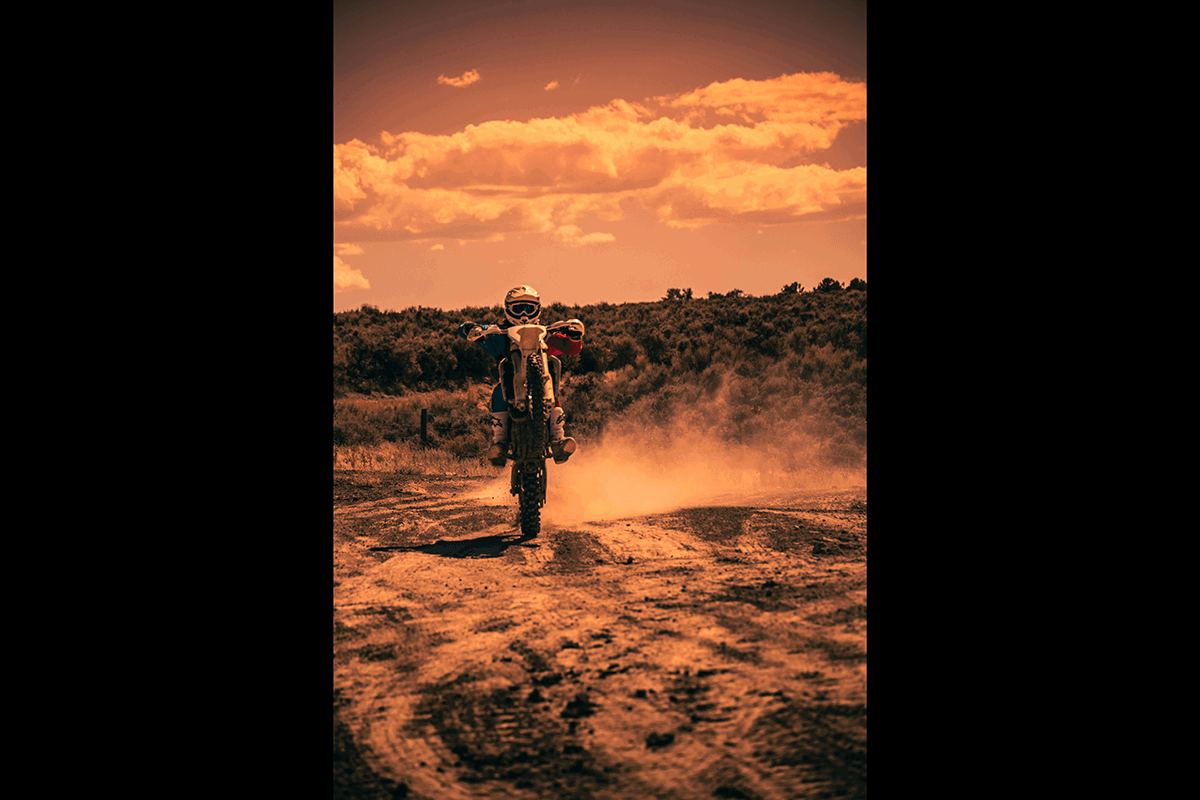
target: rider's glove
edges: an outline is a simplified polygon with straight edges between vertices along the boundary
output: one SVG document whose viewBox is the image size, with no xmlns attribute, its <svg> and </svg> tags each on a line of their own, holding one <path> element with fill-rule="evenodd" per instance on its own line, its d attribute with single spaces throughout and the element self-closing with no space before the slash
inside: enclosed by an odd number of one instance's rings
<svg viewBox="0 0 1200 800">
<path fill-rule="evenodd" d="M 548 327 L 548 332 L 552 335 L 564 336 L 576 342 L 581 341 L 584 335 L 585 329 L 584 325 L 579 319 L 572 319 L 555 323 Z"/>
<path fill-rule="evenodd" d="M 551 342 L 552 355 L 566 355 L 573 356 L 581 353 L 584 330 L 584 324 L 576 318 L 562 322 L 558 322 L 551 325 L 548 330 Z"/>
</svg>

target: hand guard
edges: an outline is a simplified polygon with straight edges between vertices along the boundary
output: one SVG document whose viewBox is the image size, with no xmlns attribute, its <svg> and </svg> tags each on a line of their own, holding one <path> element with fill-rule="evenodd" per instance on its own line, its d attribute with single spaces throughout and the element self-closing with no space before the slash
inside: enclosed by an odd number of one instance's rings
<svg viewBox="0 0 1200 800">
<path fill-rule="evenodd" d="M 472 322 L 464 322 L 458 326 L 457 332 L 459 336 L 470 341 L 474 341 L 483 332 L 481 327 Z"/>
<path fill-rule="evenodd" d="M 578 355 L 582 349 L 582 341 L 584 333 L 584 325 L 579 319 L 573 319 L 555 323 L 548 328 L 549 344 L 552 355 L 567 355 L 571 356 Z"/>
<path fill-rule="evenodd" d="M 579 319 L 571 319 L 566 321 L 556 322 L 548 327 L 548 334 L 555 335 L 565 336 L 573 341 L 582 341 L 585 331 L 585 326 Z"/>
</svg>

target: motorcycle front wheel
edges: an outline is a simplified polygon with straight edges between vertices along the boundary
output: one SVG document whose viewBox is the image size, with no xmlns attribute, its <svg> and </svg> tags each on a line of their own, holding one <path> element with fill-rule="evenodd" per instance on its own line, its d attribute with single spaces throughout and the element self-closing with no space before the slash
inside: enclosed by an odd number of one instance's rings
<svg viewBox="0 0 1200 800">
<path fill-rule="evenodd" d="M 536 537 L 540 532 L 540 511 L 544 489 L 545 471 L 541 469 L 522 472 L 520 476 L 519 491 L 520 520 L 521 532 L 524 537 Z"/>
</svg>

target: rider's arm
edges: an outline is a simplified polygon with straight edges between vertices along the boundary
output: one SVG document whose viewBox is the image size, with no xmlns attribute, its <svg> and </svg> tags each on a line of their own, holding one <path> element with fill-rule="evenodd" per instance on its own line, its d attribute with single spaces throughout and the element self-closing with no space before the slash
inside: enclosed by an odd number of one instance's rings
<svg viewBox="0 0 1200 800">
<path fill-rule="evenodd" d="M 469 341 L 474 342 L 495 358 L 501 358 L 506 355 L 507 349 L 506 337 L 503 329 L 492 325 L 480 325 L 470 322 L 464 322 L 458 328 L 458 334 Z"/>
</svg>

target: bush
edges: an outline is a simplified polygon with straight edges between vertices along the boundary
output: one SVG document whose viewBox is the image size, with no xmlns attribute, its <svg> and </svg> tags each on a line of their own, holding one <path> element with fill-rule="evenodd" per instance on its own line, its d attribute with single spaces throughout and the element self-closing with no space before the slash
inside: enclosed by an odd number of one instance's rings
<svg viewBox="0 0 1200 800">
<path fill-rule="evenodd" d="M 562 359 L 565 379 L 563 400 L 569 436 L 592 436 L 631 413 L 656 421 L 685 417 L 732 438 L 784 426 L 837 441 L 840 448 L 857 447 L 865 458 L 867 321 L 866 282 L 854 278 L 849 291 L 829 277 L 814 292 L 806 292 L 795 282 L 776 295 L 754 298 L 738 290 L 688 302 L 690 290 L 657 302 L 548 307 L 542 321 L 578 317 L 588 326 L 582 354 Z M 429 444 L 464 460 L 485 449 L 490 436 L 487 405 L 496 370 L 495 361 L 477 346 L 453 335 L 461 320 L 487 322 L 499 318 L 499 308 L 449 312 L 420 308 L 385 312 L 371 308 L 334 314 L 335 446 L 347 447 L 404 443 L 420 445 L 420 408 L 430 409 Z M 730 395 L 737 398 L 736 414 L 721 405 Z"/>
</svg>

